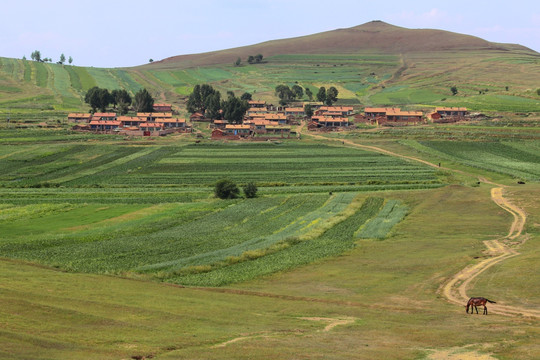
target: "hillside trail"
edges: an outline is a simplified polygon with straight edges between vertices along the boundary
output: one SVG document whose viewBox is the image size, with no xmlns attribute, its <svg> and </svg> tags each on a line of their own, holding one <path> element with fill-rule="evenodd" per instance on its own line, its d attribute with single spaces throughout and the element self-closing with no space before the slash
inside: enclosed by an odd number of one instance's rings
<svg viewBox="0 0 540 360">
<path fill-rule="evenodd" d="M 440 289 L 441 294 L 450 302 L 460 305 L 464 305 L 470 297 L 467 293 L 467 289 L 475 278 L 493 266 L 520 254 L 514 249 L 507 245 L 519 245 L 525 241 L 525 237 L 522 233 L 526 222 L 527 217 L 525 212 L 505 198 L 503 194 L 505 186 L 491 181 L 483 177 L 478 177 L 478 181 L 495 186 L 491 191 L 491 199 L 500 207 L 511 214 L 513 216 L 513 220 L 507 235 L 499 239 L 495 240 L 483 241 L 487 248 L 486 252 L 487 258 L 473 265 L 469 265 L 459 272 L 451 277 Z M 436 164 L 417 158 L 397 153 L 374 146 L 358 144 L 350 140 L 332 139 L 322 136 L 314 134 L 310 134 L 310 136 L 324 140 L 330 140 L 341 141 L 343 145 L 347 145 L 389 155 L 422 163 L 429 166 L 472 176 L 475 176 L 459 170 L 442 167 Z M 538 310 L 500 304 L 490 304 L 490 308 L 499 314 L 511 316 L 524 316 L 536 318 L 540 318 L 540 311 Z M 523 241 L 516 241 L 519 237 Z"/>
</svg>

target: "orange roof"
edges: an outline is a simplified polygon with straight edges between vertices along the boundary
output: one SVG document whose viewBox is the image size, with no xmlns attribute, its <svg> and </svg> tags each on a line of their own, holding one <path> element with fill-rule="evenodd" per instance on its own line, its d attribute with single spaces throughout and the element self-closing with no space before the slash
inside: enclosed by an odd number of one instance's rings
<svg viewBox="0 0 540 360">
<path fill-rule="evenodd" d="M 89 113 L 69 113 L 68 116 L 68 118 L 73 117 L 79 117 L 77 118 L 83 117 L 87 117 L 87 118 L 91 117 L 91 114 Z"/>
<path fill-rule="evenodd" d="M 389 116 L 423 116 L 423 113 L 418 111 L 403 111 L 399 109 L 390 109 L 392 110 L 387 111 L 386 115 Z"/>
<path fill-rule="evenodd" d="M 170 107 L 173 105 L 169 104 L 163 103 L 159 103 L 157 104 L 152 105 L 155 107 Z"/>
<path fill-rule="evenodd" d="M 186 121 L 185 119 L 181 118 L 158 118 L 154 121 L 157 123 L 185 123 Z"/>
<path fill-rule="evenodd" d="M 248 112 L 265 113 L 268 111 L 264 108 L 260 108 L 252 107 L 248 109 Z"/>
<path fill-rule="evenodd" d="M 163 124 L 155 123 L 143 123 L 139 125 L 140 128 L 157 127 L 163 128 Z"/>
<path fill-rule="evenodd" d="M 253 119 L 255 120 L 246 121 L 245 124 L 262 125 L 277 125 L 279 124 L 275 121 L 273 121 L 262 119 Z"/>
<path fill-rule="evenodd" d="M 116 120 L 121 121 L 146 121 L 139 118 L 140 117 L 124 116 L 120 116 L 116 118 L 118 119 Z"/>
<path fill-rule="evenodd" d="M 281 119 L 286 120 L 287 118 L 288 117 L 284 114 L 280 113 L 281 114 L 275 114 L 269 113 L 264 115 L 264 118 L 268 120 L 275 119 Z"/>
<path fill-rule="evenodd" d="M 329 111 L 345 112 L 352 111 L 353 111 L 353 107 L 333 106 L 322 106 L 318 109 Z"/>
<path fill-rule="evenodd" d="M 94 113 L 94 117 L 116 117 L 116 113 Z"/>
<path fill-rule="evenodd" d="M 397 108 L 382 108 L 370 107 L 366 107 L 364 110 L 364 112 L 370 112 L 385 113 L 390 110 L 400 110 Z"/>
<path fill-rule="evenodd" d="M 349 119 L 343 117 L 337 118 L 321 116 L 313 116 L 312 119 L 320 122 L 349 122 Z"/>
<path fill-rule="evenodd" d="M 113 125 L 120 126 L 121 124 L 121 122 L 120 121 L 106 120 L 92 120 L 90 123 L 90 125 Z"/>
<path fill-rule="evenodd" d="M 153 112 L 151 113 L 137 113 L 137 116 L 141 117 L 145 117 L 162 118 L 170 118 L 172 117 L 172 113 Z"/>
<path fill-rule="evenodd" d="M 228 124 L 230 125 L 226 125 L 226 129 L 250 129 L 250 126 L 248 125 L 240 125 Z"/>
<path fill-rule="evenodd" d="M 304 108 L 300 107 L 295 107 L 297 108 L 285 108 L 285 111 L 288 112 L 304 112 Z"/>
<path fill-rule="evenodd" d="M 463 107 L 439 107 L 438 109 L 437 107 L 435 111 L 467 111 L 467 108 Z"/>
</svg>

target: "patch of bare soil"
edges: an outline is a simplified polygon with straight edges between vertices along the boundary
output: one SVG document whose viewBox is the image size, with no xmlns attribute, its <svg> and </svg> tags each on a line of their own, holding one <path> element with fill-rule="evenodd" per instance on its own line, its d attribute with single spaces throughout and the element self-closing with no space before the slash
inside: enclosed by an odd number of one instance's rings
<svg viewBox="0 0 540 360">
<path fill-rule="evenodd" d="M 449 348 L 451 349 L 437 350 L 430 350 L 431 353 L 427 356 L 427 359 L 432 360 L 495 360 L 497 359 L 487 354 L 481 354 L 475 351 L 465 350 L 462 348 Z"/>
<path fill-rule="evenodd" d="M 312 317 L 304 317 L 300 318 L 300 319 L 312 321 L 320 321 L 328 323 L 324 329 L 321 331 L 326 332 L 327 332 L 331 330 L 335 327 L 339 325 L 346 325 L 352 323 L 354 323 L 356 319 L 352 317 L 336 318 L 313 317 Z"/>
</svg>

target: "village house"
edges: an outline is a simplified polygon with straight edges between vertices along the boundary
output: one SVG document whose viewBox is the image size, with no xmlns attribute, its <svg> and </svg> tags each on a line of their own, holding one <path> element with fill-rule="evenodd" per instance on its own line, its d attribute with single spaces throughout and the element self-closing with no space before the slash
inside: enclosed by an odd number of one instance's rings
<svg viewBox="0 0 540 360">
<path fill-rule="evenodd" d="M 322 106 L 315 110 L 314 114 L 318 116 L 335 117 L 344 117 L 349 116 L 353 114 L 354 108 L 352 107 L 329 106 L 328 106 Z"/>
<path fill-rule="evenodd" d="M 218 129 L 222 129 L 224 130 L 226 125 L 230 123 L 226 120 L 213 120 L 212 124 L 209 126 L 212 128 Z"/>
<path fill-rule="evenodd" d="M 279 125 L 266 125 L 265 129 L 266 133 L 266 134 L 270 134 L 279 135 L 283 137 L 286 135 L 289 136 L 291 132 L 291 127 L 287 125 L 281 125 L 277 124 Z"/>
<path fill-rule="evenodd" d="M 183 129 L 187 129 L 187 124 L 185 119 L 181 118 L 157 118 L 155 122 L 155 123 L 160 124 L 165 128 L 178 130 Z"/>
<path fill-rule="evenodd" d="M 267 108 L 266 101 L 254 100 L 248 100 L 248 105 L 249 103 L 250 108 L 262 109 L 267 110 Z"/>
<path fill-rule="evenodd" d="M 116 119 L 121 122 L 123 127 L 139 127 L 140 124 L 146 121 L 138 117 L 126 116 L 120 116 Z"/>
<path fill-rule="evenodd" d="M 406 123 L 410 124 L 423 122 L 423 113 L 419 111 L 405 111 L 398 108 L 372 108 L 366 107 L 364 111 L 364 116 L 366 120 L 380 124 L 402 123 Z"/>
<path fill-rule="evenodd" d="M 115 113 L 111 113 L 103 112 L 105 113 L 97 112 L 95 113 L 94 113 L 91 119 L 92 120 L 116 120 L 117 116 L 117 114 Z"/>
<path fill-rule="evenodd" d="M 153 110 L 156 112 L 172 112 L 172 105 L 170 104 L 161 103 L 157 104 L 154 104 L 153 106 Z"/>
<path fill-rule="evenodd" d="M 270 126 L 279 126 L 278 122 L 274 121 L 271 121 L 263 119 L 256 119 L 252 120 L 244 121 L 244 125 L 250 125 L 252 132 L 258 134 L 266 134 L 267 132 L 267 127 Z"/>
<path fill-rule="evenodd" d="M 235 124 L 229 124 L 225 126 L 225 133 L 228 135 L 238 135 L 243 137 L 248 136 L 251 134 L 251 127 L 250 125 L 240 124 L 239 125 Z"/>
<path fill-rule="evenodd" d="M 419 111 L 405 111 L 398 109 L 392 109 L 386 112 L 386 121 L 391 122 L 418 123 L 422 122 L 423 113 Z"/>
<path fill-rule="evenodd" d="M 91 120 L 89 126 L 90 124 L 90 129 L 94 131 L 110 131 L 115 130 L 121 127 L 122 125 L 123 124 L 119 121 L 115 120 Z"/>
<path fill-rule="evenodd" d="M 193 122 L 211 122 L 211 119 L 205 117 L 202 113 L 198 112 L 196 112 L 190 115 L 190 121 Z"/>
<path fill-rule="evenodd" d="M 308 129 L 313 130 L 318 129 L 322 129 L 331 130 L 341 128 L 345 128 L 349 126 L 349 119 L 344 117 L 338 118 L 340 117 L 332 117 L 316 116 L 311 117 L 311 122 L 308 126 Z"/>
<path fill-rule="evenodd" d="M 435 122 L 442 123 L 454 122 L 464 120 L 469 113 L 466 108 L 458 107 L 439 107 L 433 112 L 429 114 L 429 118 Z"/>
<path fill-rule="evenodd" d="M 305 111 L 303 107 L 287 107 L 284 109 L 284 113 L 286 116 L 289 115 L 295 117 L 304 117 L 305 115 Z"/>
<path fill-rule="evenodd" d="M 69 113 L 68 116 L 68 121 L 72 122 L 81 123 L 89 123 L 92 118 L 92 115 L 89 113 Z"/>
<path fill-rule="evenodd" d="M 366 118 L 370 119 L 374 119 L 378 117 L 386 117 L 386 112 L 395 108 L 384 108 L 366 107 L 364 110 L 364 114 Z M 400 110 L 398 109 L 396 108 L 396 110 Z"/>
<path fill-rule="evenodd" d="M 147 122 L 153 122 L 157 120 L 158 119 L 172 119 L 172 113 L 171 113 L 149 112 L 151 113 L 137 113 L 137 117 L 138 117 Z"/>
</svg>

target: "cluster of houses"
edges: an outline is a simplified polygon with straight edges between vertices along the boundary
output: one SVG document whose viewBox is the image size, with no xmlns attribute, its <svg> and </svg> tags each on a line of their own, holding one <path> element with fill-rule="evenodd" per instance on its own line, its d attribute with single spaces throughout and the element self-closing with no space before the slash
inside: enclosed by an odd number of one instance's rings
<svg viewBox="0 0 540 360">
<path fill-rule="evenodd" d="M 73 128 L 74 130 L 89 131 L 105 133 L 115 133 L 127 135 L 142 136 L 160 136 L 175 132 L 191 132 L 191 126 L 187 123 L 185 119 L 173 116 L 172 108 L 170 104 L 154 104 L 154 112 L 146 113 L 137 113 L 136 116 L 118 116 L 113 112 L 97 112 L 93 114 L 87 113 L 72 113 L 68 114 L 68 121 L 77 123 Z"/>
<path fill-rule="evenodd" d="M 415 124 L 424 123 L 426 118 L 436 123 L 454 122 L 464 120 L 467 115 L 469 114 L 466 108 L 456 107 L 439 107 L 425 117 L 423 112 L 419 111 L 405 111 L 398 108 L 380 108 L 366 107 L 363 114 L 358 114 L 354 119 L 359 122 L 363 122 L 380 125 L 409 124 Z"/>
<path fill-rule="evenodd" d="M 113 112 L 93 113 L 70 113 L 67 120 L 76 124 L 72 129 L 77 130 L 138 136 L 159 136 L 177 132 L 192 132 L 191 122 L 209 122 L 213 139 L 235 139 L 246 138 L 263 139 L 279 137 L 281 138 L 293 136 L 292 126 L 297 125 L 302 121 L 307 121 L 308 130 L 315 131 L 333 131 L 351 128 L 351 124 L 361 122 L 385 126 L 416 124 L 424 123 L 428 120 L 435 123 L 444 123 L 464 120 L 469 113 L 466 108 L 456 107 L 440 107 L 427 114 L 420 111 L 406 111 L 399 108 L 384 108 L 366 107 L 363 112 L 355 114 L 353 106 L 325 106 L 319 103 L 310 103 L 312 111 L 312 117 L 307 117 L 305 107 L 289 107 L 281 106 L 277 107 L 264 101 L 249 100 L 250 108 L 246 113 L 241 124 L 232 124 L 226 120 L 216 120 L 205 118 L 204 114 L 195 113 L 190 116 L 190 123 L 184 119 L 173 116 L 172 106 L 168 104 L 154 104 L 154 112 L 146 113 L 138 113 L 134 116 L 118 116 Z"/>
<path fill-rule="evenodd" d="M 190 120 L 195 122 L 200 121 L 205 121 L 209 122 L 212 129 L 212 138 L 217 139 L 221 138 L 234 139 L 245 137 L 260 138 L 277 137 L 289 137 L 293 135 L 291 130 L 292 126 L 299 124 L 299 121 L 306 119 L 305 107 L 277 107 L 264 101 L 254 100 L 247 101 L 250 106 L 243 119 L 242 124 L 231 124 L 226 120 L 215 120 L 207 119 L 200 113 L 195 113 L 191 115 Z M 308 129 L 320 129 L 333 130 L 347 127 L 352 123 L 349 119 L 349 116 L 353 115 L 353 107 L 324 106 L 321 104 L 310 104 L 313 111 L 313 115 L 309 120 Z"/>
</svg>

